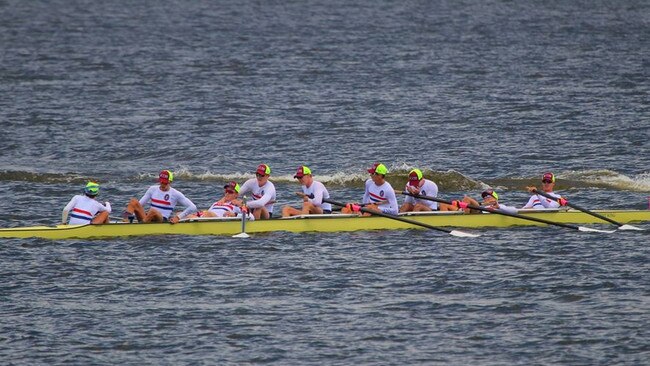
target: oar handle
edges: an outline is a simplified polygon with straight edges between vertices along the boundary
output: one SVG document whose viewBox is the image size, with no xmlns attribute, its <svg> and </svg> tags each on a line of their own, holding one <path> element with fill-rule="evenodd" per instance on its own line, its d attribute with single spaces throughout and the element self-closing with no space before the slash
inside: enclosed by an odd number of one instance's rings
<svg viewBox="0 0 650 366">
<path fill-rule="evenodd" d="M 581 230 L 578 226 L 563 223 L 559 223 L 538 218 L 525 216 L 487 207 L 480 206 L 476 206 L 471 204 L 467 204 L 467 208 L 483 211 L 502 215 L 527 220 L 533 221 L 550 225 L 554 225 L 568 228 L 576 230 Z M 417 194 L 413 194 L 405 191 L 400 193 L 407 196 L 449 204 L 453 204 L 453 202 L 435 197 L 421 195 Z"/>
<path fill-rule="evenodd" d="M 564 205 L 571 207 L 600 219 L 619 226 L 623 226 L 623 224 L 602 215 L 576 205 L 564 200 Z M 537 194 L 560 203 L 558 198 L 550 195 L 545 192 L 537 190 L 536 188 L 531 191 L 535 194 Z"/>
</svg>

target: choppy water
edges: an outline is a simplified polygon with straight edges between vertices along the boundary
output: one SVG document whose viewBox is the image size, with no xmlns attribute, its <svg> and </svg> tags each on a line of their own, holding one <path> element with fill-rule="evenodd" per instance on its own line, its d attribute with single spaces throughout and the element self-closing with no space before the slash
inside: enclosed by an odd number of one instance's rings
<svg viewBox="0 0 650 366">
<path fill-rule="evenodd" d="M 471 1 L 253 2 L 166 1 L 131 4 L 108 1 L 0 1 L 0 223 L 2 227 L 56 223 L 63 205 L 91 178 L 102 182 L 102 196 L 119 208 L 129 197 L 141 195 L 161 168 L 177 172 L 176 186 L 201 207 L 209 205 L 225 180 L 250 178 L 257 163 L 270 164 L 282 204 L 293 203 L 295 167 L 306 163 L 339 200 L 359 199 L 366 168 L 377 160 L 389 165 L 391 184 L 401 186 L 410 167 L 419 167 L 440 185 L 443 198 L 477 193 L 487 185 L 500 188 L 504 202 L 521 206 L 528 196 L 521 189 L 549 169 L 559 176 L 558 188 L 575 202 L 590 208 L 647 208 L 650 191 L 650 114 L 647 45 L 650 38 L 650 5 L 644 1 L 594 2 Z M 559 228 L 480 230 L 480 239 L 460 239 L 425 231 L 260 235 L 246 241 L 217 237 L 164 237 L 85 241 L 3 240 L 0 247 L 0 362 L 13 364 L 648 364 L 650 313 L 648 234 L 622 231 L 611 235 L 578 233 Z"/>
</svg>

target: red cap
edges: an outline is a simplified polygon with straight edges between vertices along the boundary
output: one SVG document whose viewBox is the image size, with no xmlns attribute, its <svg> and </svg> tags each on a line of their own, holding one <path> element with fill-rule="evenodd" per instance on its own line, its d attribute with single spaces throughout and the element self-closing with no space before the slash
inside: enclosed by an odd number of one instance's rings
<svg viewBox="0 0 650 366">
<path fill-rule="evenodd" d="M 543 174 L 542 181 L 543 182 L 547 181 L 551 183 L 555 183 L 555 178 L 554 174 L 550 172 L 547 172 Z"/>
<path fill-rule="evenodd" d="M 416 171 L 412 171 L 409 175 L 409 179 L 408 184 L 412 186 L 418 186 L 420 182 L 421 179 Z"/>
<path fill-rule="evenodd" d="M 306 175 L 310 175 L 311 174 L 311 170 L 307 167 L 303 165 L 298 168 L 296 173 L 294 176 L 294 178 L 301 178 Z"/>
<path fill-rule="evenodd" d="M 235 181 L 232 181 L 223 186 L 225 187 L 224 188 L 227 192 L 228 193 L 239 193 L 240 187 Z"/>
<path fill-rule="evenodd" d="M 371 168 L 366 171 L 371 174 L 378 174 L 385 175 L 389 172 L 388 171 L 385 165 L 380 163 L 375 163 Z"/>
<path fill-rule="evenodd" d="M 173 178 L 173 176 L 169 170 L 164 170 L 159 173 L 159 182 L 162 183 L 167 184 L 171 182 Z"/>
<path fill-rule="evenodd" d="M 257 167 L 256 172 L 256 174 L 266 175 L 269 174 L 271 169 L 265 164 L 261 164 Z"/>
</svg>

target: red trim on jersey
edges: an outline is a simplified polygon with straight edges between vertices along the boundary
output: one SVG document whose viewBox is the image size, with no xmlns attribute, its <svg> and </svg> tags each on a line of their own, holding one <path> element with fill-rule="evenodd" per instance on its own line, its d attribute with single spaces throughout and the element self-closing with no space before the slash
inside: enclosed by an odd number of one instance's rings
<svg viewBox="0 0 650 366">
<path fill-rule="evenodd" d="M 167 201 L 160 200 L 152 198 L 151 197 L 151 201 L 154 203 L 156 203 L 166 205 L 171 205 L 171 202 Z"/>
<path fill-rule="evenodd" d="M 75 212 L 76 212 L 90 216 L 94 216 L 88 211 L 84 210 L 74 207 L 72 211 Z"/>
</svg>

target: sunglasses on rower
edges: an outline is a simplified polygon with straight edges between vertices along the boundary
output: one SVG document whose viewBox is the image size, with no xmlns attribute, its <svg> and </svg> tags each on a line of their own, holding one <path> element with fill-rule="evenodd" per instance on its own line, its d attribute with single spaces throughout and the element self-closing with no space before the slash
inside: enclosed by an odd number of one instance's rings
<svg viewBox="0 0 650 366">
<path fill-rule="evenodd" d="M 482 192 L 481 196 L 483 199 L 487 197 L 493 197 L 493 191 L 491 190 L 487 190 Z"/>
</svg>

